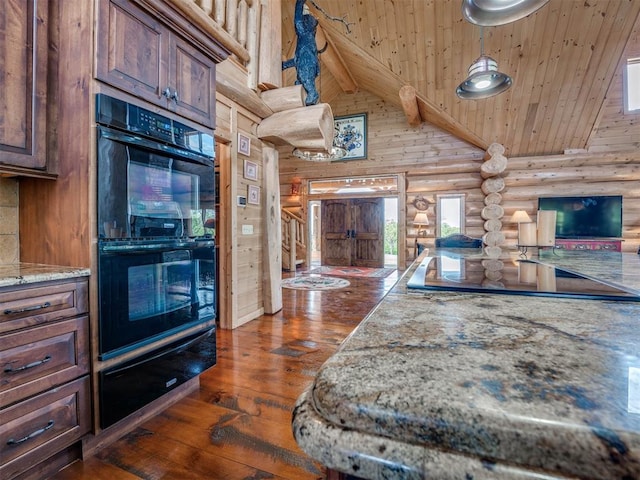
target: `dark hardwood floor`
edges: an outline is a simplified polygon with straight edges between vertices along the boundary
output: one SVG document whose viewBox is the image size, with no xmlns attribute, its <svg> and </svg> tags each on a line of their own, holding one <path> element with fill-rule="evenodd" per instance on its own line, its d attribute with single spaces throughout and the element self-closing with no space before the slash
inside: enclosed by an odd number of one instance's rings
<svg viewBox="0 0 640 480">
<path fill-rule="evenodd" d="M 299 449 L 293 438 L 290 425 L 291 413 L 296 399 L 311 383 L 319 367 L 395 283 L 397 276 L 395 272 L 384 278 L 346 277 L 351 285 L 339 290 L 311 291 L 283 289 L 283 310 L 272 316 L 265 315 L 237 329 L 218 331 L 218 364 L 202 374 L 200 389 L 185 398 L 89 459 L 71 465 L 54 476 L 54 480 L 217 479 L 233 480 L 284 479 L 319 479 L 325 477 L 325 470 Z"/>
</svg>

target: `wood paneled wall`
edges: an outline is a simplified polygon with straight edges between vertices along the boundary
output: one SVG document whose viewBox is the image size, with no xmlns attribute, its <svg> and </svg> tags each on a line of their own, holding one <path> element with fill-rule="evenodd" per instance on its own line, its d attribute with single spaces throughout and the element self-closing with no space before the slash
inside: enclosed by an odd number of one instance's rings
<svg viewBox="0 0 640 480">
<path fill-rule="evenodd" d="M 247 197 L 249 183 L 262 188 L 262 142 L 254 135 L 259 118 L 226 97 L 218 93 L 216 97 L 216 136 L 217 142 L 225 144 L 219 159 L 221 176 L 220 180 L 221 212 L 219 220 L 219 229 L 217 241 L 225 257 L 219 259 L 221 267 L 220 316 L 220 324 L 222 328 L 234 328 L 263 314 L 263 246 L 264 220 L 266 216 L 262 201 L 257 205 L 237 206 L 237 196 Z M 238 131 L 251 138 L 250 156 L 241 155 L 237 150 Z M 250 160 L 258 165 L 258 180 L 251 180 L 244 178 L 244 160 Z M 249 226 L 253 229 L 252 233 L 243 234 L 243 226 Z"/>
<path fill-rule="evenodd" d="M 480 189 L 482 181 L 480 170 L 485 152 L 470 146 L 432 126 L 409 127 L 402 111 L 363 91 L 354 95 L 342 95 L 332 104 L 334 115 L 368 112 L 368 159 L 364 160 L 323 164 L 301 161 L 290 156 L 290 149 L 281 148 L 280 178 L 281 182 L 282 204 L 294 207 L 306 197 L 290 197 L 290 185 L 294 178 L 303 179 L 361 176 L 388 173 L 406 172 L 406 254 L 408 260 L 413 260 L 416 230 L 412 222 L 417 210 L 411 203 L 419 193 L 431 202 L 427 213 L 432 224 L 427 229 L 427 243 L 433 244 L 435 228 L 435 202 L 437 194 L 463 194 L 465 198 L 466 219 L 465 232 L 474 237 L 481 237 L 484 232 L 484 221 L 481 216 L 485 196 Z M 621 139 L 627 142 L 621 146 L 613 142 L 610 146 L 611 151 L 622 149 L 627 151 L 607 154 L 601 152 L 535 157 L 508 158 L 508 165 L 504 177 L 506 186 L 501 204 L 505 211 L 503 226 L 507 246 L 513 248 L 517 240 L 517 226 L 507 221 L 516 210 L 523 209 L 535 220 L 538 196 L 620 194 L 624 196 L 623 226 L 623 250 L 636 252 L 640 243 L 640 151 L 628 143 L 628 134 Z M 619 118 L 613 117 L 609 120 L 603 117 L 600 127 L 603 131 L 620 128 L 635 135 L 640 134 L 640 125 L 629 119 L 623 127 Z"/>
</svg>

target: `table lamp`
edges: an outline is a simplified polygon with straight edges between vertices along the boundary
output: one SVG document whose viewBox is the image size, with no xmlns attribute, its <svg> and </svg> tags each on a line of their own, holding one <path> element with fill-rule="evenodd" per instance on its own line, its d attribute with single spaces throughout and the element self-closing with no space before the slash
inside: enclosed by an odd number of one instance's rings
<svg viewBox="0 0 640 480">
<path fill-rule="evenodd" d="M 429 221 L 427 216 L 426 213 L 417 213 L 415 217 L 414 216 L 413 224 L 417 226 L 418 230 L 418 236 L 426 236 L 426 230 L 420 228 L 429 225 Z"/>
<path fill-rule="evenodd" d="M 537 241 L 536 236 L 536 224 L 533 223 L 525 210 L 518 210 L 511 216 L 511 223 L 518 223 L 518 245 L 529 246 L 535 246 Z"/>
</svg>

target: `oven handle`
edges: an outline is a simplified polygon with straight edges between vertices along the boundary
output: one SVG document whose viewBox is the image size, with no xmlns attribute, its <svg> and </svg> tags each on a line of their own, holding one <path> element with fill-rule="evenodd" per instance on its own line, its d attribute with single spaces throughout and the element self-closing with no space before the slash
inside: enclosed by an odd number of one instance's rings
<svg viewBox="0 0 640 480">
<path fill-rule="evenodd" d="M 207 166 L 214 167 L 214 160 L 210 157 L 196 153 L 190 150 L 180 148 L 169 145 L 145 138 L 133 134 L 127 133 L 102 126 L 98 126 L 98 132 L 100 137 L 126 144 L 138 146 L 148 149 L 166 153 L 203 164 Z"/>
<path fill-rule="evenodd" d="M 213 327 L 203 332 L 205 333 L 200 332 L 186 338 L 180 343 L 178 345 L 172 344 L 148 356 L 143 355 L 142 360 L 128 362 L 120 368 L 113 369 L 108 371 L 108 375 L 117 374 L 138 366 L 143 365 L 148 362 L 162 357 L 188 348 L 194 344 L 211 336 L 211 335 L 215 335 L 215 327 Z"/>
<path fill-rule="evenodd" d="M 199 240 L 197 241 L 178 241 L 164 242 L 142 243 L 128 243 L 124 244 L 112 243 L 104 243 L 99 246 L 100 252 L 107 253 L 136 254 L 139 253 L 146 253 L 160 251 L 182 249 L 193 249 L 207 247 L 215 247 L 215 241 L 211 240 Z"/>
</svg>

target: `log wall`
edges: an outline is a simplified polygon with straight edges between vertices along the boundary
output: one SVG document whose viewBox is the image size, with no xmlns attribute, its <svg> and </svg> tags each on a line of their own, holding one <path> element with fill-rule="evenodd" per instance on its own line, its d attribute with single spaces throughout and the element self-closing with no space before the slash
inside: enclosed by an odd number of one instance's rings
<svg viewBox="0 0 640 480">
<path fill-rule="evenodd" d="M 423 195 L 430 203 L 427 214 L 432 225 L 427 229 L 427 243 L 433 245 L 436 197 L 440 194 L 461 194 L 465 196 L 466 234 L 480 239 L 485 232 L 481 212 L 485 206 L 481 170 L 485 152 L 466 144 L 430 125 L 409 126 L 402 110 L 365 92 L 352 95 L 342 95 L 332 105 L 334 116 L 366 112 L 368 116 L 368 159 L 325 164 L 302 161 L 291 157 L 289 148 L 280 148 L 280 163 L 281 201 L 283 206 L 299 209 L 304 216 L 305 195 L 291 197 L 291 183 L 295 178 L 304 182 L 309 179 L 364 176 L 377 174 L 406 172 L 405 219 L 406 241 L 406 257 L 410 262 L 414 257 L 414 248 L 417 231 L 412 221 L 417 211 L 412 203 L 417 195 Z M 514 248 L 517 241 L 517 226 L 507 221 L 516 210 L 525 210 L 535 222 L 538 196 L 600 195 L 624 195 L 623 228 L 623 251 L 636 252 L 640 243 L 640 150 L 631 151 L 610 153 L 594 152 L 548 156 L 509 158 L 503 177 L 505 184 L 500 205 L 504 208 L 503 231 L 505 238 L 505 248 Z M 640 134 L 640 127 L 635 126 L 636 131 Z"/>
</svg>

